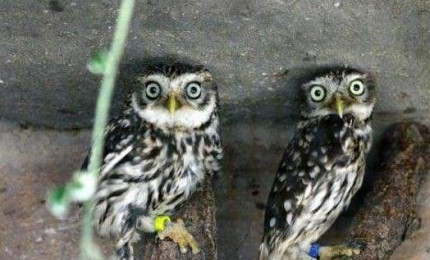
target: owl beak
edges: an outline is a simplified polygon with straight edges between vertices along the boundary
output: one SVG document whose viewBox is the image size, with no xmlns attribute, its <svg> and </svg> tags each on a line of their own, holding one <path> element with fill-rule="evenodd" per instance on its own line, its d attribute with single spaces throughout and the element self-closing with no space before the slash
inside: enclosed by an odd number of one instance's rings
<svg viewBox="0 0 430 260">
<path fill-rule="evenodd" d="M 171 115 L 173 115 L 175 112 L 180 106 L 180 104 L 176 97 L 177 96 L 173 93 L 170 93 L 168 99 L 166 103 L 166 105 L 169 110 Z"/>
<path fill-rule="evenodd" d="M 335 96 L 335 108 L 338 113 L 339 117 L 341 118 L 343 117 L 344 107 L 345 109 L 345 104 L 342 98 L 341 99 L 341 95 L 337 94 Z"/>
</svg>

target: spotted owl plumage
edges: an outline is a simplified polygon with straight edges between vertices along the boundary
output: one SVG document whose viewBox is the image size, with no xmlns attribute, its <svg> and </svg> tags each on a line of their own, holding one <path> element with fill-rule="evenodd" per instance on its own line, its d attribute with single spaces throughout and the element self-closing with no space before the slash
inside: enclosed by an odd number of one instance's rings
<svg viewBox="0 0 430 260">
<path fill-rule="evenodd" d="M 172 215 L 179 206 L 188 199 L 204 180 L 219 171 L 222 152 L 218 115 L 218 92 L 211 75 L 204 67 L 177 63 L 172 64 L 153 64 L 146 69 L 138 80 L 138 87 L 129 96 L 122 110 L 111 120 L 106 129 L 105 134 L 104 160 L 99 179 L 98 189 L 93 199 L 93 220 L 96 231 L 102 236 L 115 240 L 119 259 L 133 259 L 133 248 L 131 243 L 139 239 L 139 232 L 154 232 L 154 219 L 161 215 Z"/>
<path fill-rule="evenodd" d="M 365 170 L 366 156 L 371 146 L 372 139 L 370 121 L 371 115 L 375 101 L 375 88 L 373 80 L 369 75 L 353 69 L 341 68 L 333 68 L 317 72 L 301 84 L 302 107 L 301 118 L 279 166 L 267 203 L 265 216 L 263 241 L 260 247 L 260 259 L 269 259 L 273 260 L 282 259 L 312 259 L 308 254 L 310 246 L 330 227 L 339 215 L 349 204 L 352 197 L 361 186 Z"/>
</svg>

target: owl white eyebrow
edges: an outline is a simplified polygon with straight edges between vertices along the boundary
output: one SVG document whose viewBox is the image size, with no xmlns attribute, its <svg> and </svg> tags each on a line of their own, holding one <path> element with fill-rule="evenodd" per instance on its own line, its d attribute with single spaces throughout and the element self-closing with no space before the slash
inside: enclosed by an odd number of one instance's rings
<svg viewBox="0 0 430 260">
<path fill-rule="evenodd" d="M 149 81 L 156 81 L 162 83 L 168 79 L 162 74 L 149 74 L 151 75 L 146 75 L 138 78 L 138 79 L 141 83 L 145 83 Z"/>
<path fill-rule="evenodd" d="M 346 82 L 349 83 L 353 81 L 358 79 L 362 80 L 366 78 L 365 75 L 361 74 L 353 74 L 349 75 L 346 79 Z"/>
<path fill-rule="evenodd" d="M 181 75 L 172 79 L 172 81 L 176 81 L 189 82 L 196 81 L 201 82 L 203 81 L 203 77 L 198 74 L 191 73 L 188 73 Z"/>
<path fill-rule="evenodd" d="M 325 89 L 327 89 L 326 84 L 326 82 L 324 80 L 316 79 L 308 83 L 304 84 L 302 88 L 307 91 L 308 91 L 312 88 L 310 87 L 316 86 L 320 86 L 324 88 Z"/>
</svg>

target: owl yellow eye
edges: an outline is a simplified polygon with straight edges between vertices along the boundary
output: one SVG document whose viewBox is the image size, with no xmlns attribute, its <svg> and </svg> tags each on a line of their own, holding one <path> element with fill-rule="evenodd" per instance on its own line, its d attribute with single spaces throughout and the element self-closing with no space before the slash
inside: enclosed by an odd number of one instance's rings
<svg viewBox="0 0 430 260">
<path fill-rule="evenodd" d="M 356 96 L 362 95 L 364 93 L 365 89 L 365 87 L 362 81 L 360 80 L 355 80 L 351 82 L 349 88 L 350 93 L 351 93 Z"/>
<path fill-rule="evenodd" d="M 155 82 L 148 82 L 146 85 L 146 97 L 147 95 L 148 99 L 153 100 L 157 99 L 160 95 L 161 91 L 161 88 L 159 84 Z"/>
<path fill-rule="evenodd" d="M 316 85 L 311 88 L 310 93 L 311 99 L 316 102 L 320 102 L 321 101 L 325 98 L 326 94 L 326 93 L 325 89 L 322 86 Z"/>
<path fill-rule="evenodd" d="M 200 97 L 201 91 L 201 87 L 199 83 L 195 82 L 192 82 L 188 84 L 186 88 L 186 93 L 189 98 L 194 99 L 198 99 L 196 98 Z"/>
</svg>

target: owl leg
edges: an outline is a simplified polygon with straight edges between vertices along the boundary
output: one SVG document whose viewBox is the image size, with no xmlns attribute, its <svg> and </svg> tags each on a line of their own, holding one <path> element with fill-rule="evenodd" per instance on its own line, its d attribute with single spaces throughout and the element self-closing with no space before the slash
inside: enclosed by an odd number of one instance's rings
<svg viewBox="0 0 430 260">
<path fill-rule="evenodd" d="M 345 245 L 336 245 L 334 246 L 322 246 L 319 251 L 319 259 L 322 260 L 329 260 L 336 259 L 343 256 L 351 256 L 355 255 L 360 254 L 360 248 L 356 247 L 357 246 Z"/>
<path fill-rule="evenodd" d="M 198 254 L 200 251 L 198 244 L 192 235 L 188 232 L 182 219 L 178 219 L 176 222 L 172 222 L 169 217 L 165 216 L 160 216 L 155 219 L 155 228 L 158 233 L 157 235 L 159 239 L 171 238 L 174 242 L 178 244 L 179 248 L 182 253 L 187 253 L 187 247 L 191 248 L 193 254 Z"/>
</svg>

